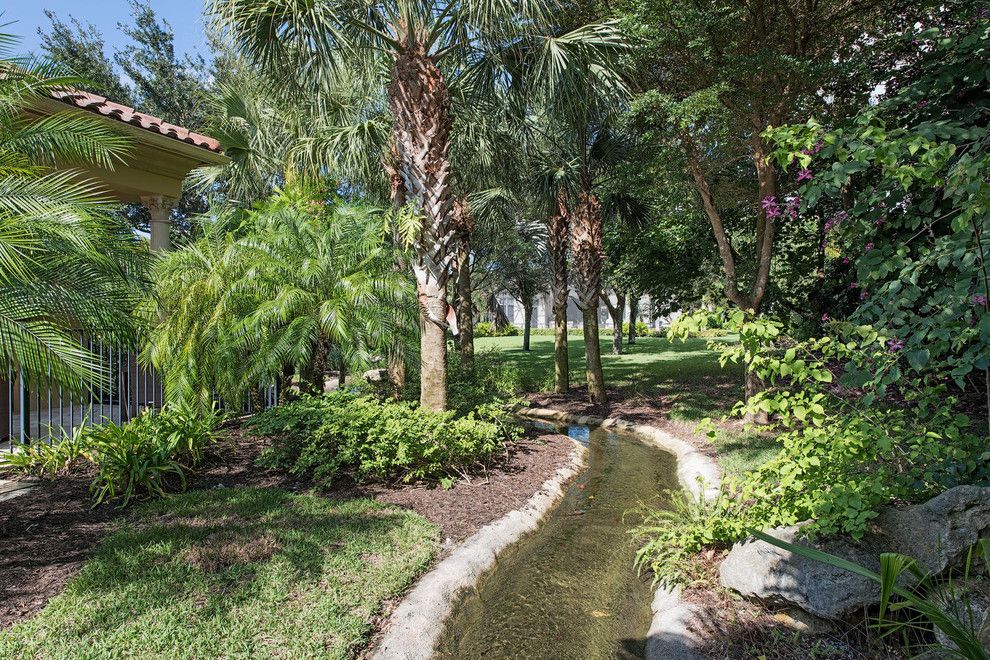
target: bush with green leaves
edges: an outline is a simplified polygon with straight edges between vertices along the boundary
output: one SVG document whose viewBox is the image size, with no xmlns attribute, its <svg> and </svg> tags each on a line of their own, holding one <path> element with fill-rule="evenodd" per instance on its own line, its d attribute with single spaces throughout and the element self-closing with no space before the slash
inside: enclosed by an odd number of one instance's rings
<svg viewBox="0 0 990 660">
<path fill-rule="evenodd" d="M 781 449 L 775 458 L 738 478 L 725 478 L 717 512 L 705 511 L 703 503 L 675 509 L 677 524 L 649 524 L 650 517 L 637 531 L 647 540 L 641 560 L 659 573 L 670 572 L 670 564 L 713 544 L 729 544 L 745 536 L 749 528 L 761 529 L 811 520 L 804 529 L 811 534 L 841 533 L 860 539 L 880 507 L 896 502 L 921 501 L 958 484 L 982 482 L 987 479 L 987 441 L 976 430 L 970 419 L 960 412 L 950 375 L 914 358 L 901 341 L 865 324 L 831 323 L 831 335 L 797 343 L 781 335 L 781 324 L 766 318 L 755 319 L 733 312 L 725 329 L 739 334 L 739 343 L 711 342 L 722 351 L 721 361 L 746 363 L 762 380 L 766 389 L 734 407 L 738 415 L 768 414 Z M 672 325 L 671 336 L 685 336 L 706 325 L 707 312 L 683 317 Z"/>
<path fill-rule="evenodd" d="M 480 337 L 497 337 L 518 336 L 521 334 L 519 328 L 511 324 L 504 325 L 500 328 L 489 322 L 482 321 L 474 324 L 474 335 Z"/>
<path fill-rule="evenodd" d="M 518 432 L 498 406 L 487 406 L 461 417 L 452 411 L 440 412 L 422 408 L 411 402 L 383 401 L 342 391 L 319 397 L 304 396 L 299 400 L 262 413 L 252 420 L 251 425 L 257 434 L 272 438 L 272 444 L 259 459 L 261 465 L 286 469 L 293 474 L 310 478 L 324 487 L 342 478 L 357 482 L 386 480 L 408 482 L 426 480 L 451 485 L 456 479 L 488 464 Z"/>
<path fill-rule="evenodd" d="M 637 321 L 635 325 L 636 336 L 640 337 L 647 336 L 650 332 L 650 328 L 645 322 Z M 622 326 L 622 331 L 626 336 L 629 333 L 630 325 L 628 321 L 625 321 Z"/>
<path fill-rule="evenodd" d="M 4 461 L 5 465 L 22 472 L 52 478 L 69 469 L 81 458 L 95 466 L 96 475 L 91 486 L 96 504 L 120 497 L 122 507 L 140 495 L 163 496 L 173 486 L 185 489 L 185 468 L 194 466 L 201 460 L 205 447 L 215 439 L 214 430 L 220 418 L 215 411 L 204 413 L 187 406 L 171 405 L 159 411 L 147 410 L 125 424 L 119 425 L 111 422 L 95 427 L 79 427 L 71 435 L 61 439 L 29 444 L 12 452 Z"/>
</svg>

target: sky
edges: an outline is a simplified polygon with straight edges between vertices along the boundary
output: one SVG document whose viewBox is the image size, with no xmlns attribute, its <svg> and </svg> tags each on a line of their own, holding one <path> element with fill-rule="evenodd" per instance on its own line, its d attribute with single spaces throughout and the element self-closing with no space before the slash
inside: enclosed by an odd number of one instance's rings
<svg viewBox="0 0 990 660">
<path fill-rule="evenodd" d="M 117 28 L 117 22 L 130 22 L 130 3 L 125 0 L 16 0 L 9 2 L 2 0 L 0 4 L 0 24 L 11 23 L 1 30 L 20 37 L 22 55 L 39 49 L 38 27 L 48 28 L 50 24 L 44 13 L 47 8 L 66 21 L 70 15 L 80 20 L 83 24 L 91 23 L 103 33 L 108 56 L 127 39 Z M 208 55 L 203 29 L 204 25 L 202 14 L 204 0 L 151 0 L 150 4 L 158 16 L 167 20 L 174 30 L 177 54 L 186 53 Z"/>
</svg>

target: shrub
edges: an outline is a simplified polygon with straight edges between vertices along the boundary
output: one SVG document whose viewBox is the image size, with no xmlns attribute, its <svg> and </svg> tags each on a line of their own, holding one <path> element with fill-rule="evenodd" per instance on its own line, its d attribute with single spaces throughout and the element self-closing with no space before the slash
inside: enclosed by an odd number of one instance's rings
<svg viewBox="0 0 990 660">
<path fill-rule="evenodd" d="M 842 533 L 860 539 L 880 507 L 893 503 L 924 500 L 955 485 L 983 481 L 987 478 L 986 440 L 973 432 L 970 419 L 956 411 L 958 400 L 948 389 L 949 375 L 931 367 L 922 368 L 915 357 L 901 350 L 904 344 L 868 325 L 830 324 L 833 335 L 797 343 L 780 335 L 780 324 L 768 319 L 746 319 L 740 311 L 727 325 L 741 335 L 739 344 L 718 344 L 723 364 L 729 361 L 747 363 L 765 384 L 765 389 L 733 409 L 741 416 L 768 415 L 782 449 L 774 459 L 738 478 L 724 479 L 719 509 L 712 515 L 681 515 L 679 525 L 658 525 L 667 515 L 656 511 L 637 531 L 647 540 L 641 560 L 658 572 L 669 570 L 671 564 L 712 544 L 727 544 L 744 537 L 748 528 L 759 529 L 810 521 L 803 529 L 810 534 Z M 704 324 L 704 317 L 678 319 L 671 331 L 673 337 Z"/>
<path fill-rule="evenodd" d="M 637 337 L 649 336 L 651 329 L 645 322 L 637 321 L 635 326 Z M 622 331 L 624 335 L 628 336 L 630 326 L 628 321 L 623 323 Z"/>
<path fill-rule="evenodd" d="M 493 405 L 459 418 L 453 411 L 437 412 L 421 408 L 410 402 L 382 402 L 369 397 L 338 392 L 322 397 L 304 397 L 298 401 L 261 413 L 251 423 L 257 433 L 273 438 L 273 445 L 258 459 L 262 465 L 286 469 L 293 474 L 310 477 L 325 487 L 342 476 L 358 482 L 373 480 L 438 480 L 445 484 L 489 462 L 516 433 L 515 427 L 501 422 L 505 414 Z"/>
<path fill-rule="evenodd" d="M 86 435 L 88 428 L 81 426 L 75 429 L 71 435 L 59 440 L 42 441 L 14 448 L 11 452 L 0 458 L 0 467 L 6 466 L 23 473 L 36 475 L 53 479 L 59 474 L 68 471 L 76 461 L 86 458 L 87 440 Z"/>
<path fill-rule="evenodd" d="M 70 436 L 60 440 L 34 443 L 16 451 L 7 458 L 6 465 L 23 472 L 52 478 L 68 469 L 81 458 L 95 465 L 96 475 L 91 486 L 96 504 L 118 497 L 122 497 L 121 506 L 125 506 L 138 495 L 163 496 L 170 482 L 185 488 L 185 467 L 195 465 L 201 460 L 204 447 L 214 439 L 213 430 L 219 419 L 215 411 L 204 414 L 190 407 L 170 405 L 160 411 L 145 411 L 124 425 L 109 423 L 94 427 L 80 427 Z"/>
<path fill-rule="evenodd" d="M 472 369 L 466 370 L 462 368 L 459 353 L 450 353 L 448 360 L 448 406 L 460 415 L 465 415 L 473 411 L 477 415 L 481 409 L 493 406 L 500 411 L 506 411 L 519 402 L 518 396 L 521 392 L 530 391 L 531 384 L 516 364 L 503 360 L 496 349 L 475 353 Z"/>
<path fill-rule="evenodd" d="M 520 329 L 510 323 L 500 328 L 496 328 L 492 323 L 485 321 L 474 324 L 474 335 L 480 337 L 494 337 L 519 336 L 521 333 Z"/>
</svg>

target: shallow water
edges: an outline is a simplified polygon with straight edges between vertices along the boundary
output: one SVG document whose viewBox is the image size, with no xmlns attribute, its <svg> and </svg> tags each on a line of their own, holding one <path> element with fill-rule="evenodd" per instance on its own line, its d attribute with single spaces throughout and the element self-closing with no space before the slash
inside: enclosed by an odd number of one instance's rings
<svg viewBox="0 0 990 660">
<path fill-rule="evenodd" d="M 651 615 L 652 590 L 649 576 L 637 576 L 633 563 L 636 547 L 628 532 L 630 521 L 623 522 L 623 514 L 644 501 L 656 503 L 659 490 L 676 487 L 675 458 L 633 436 L 580 426 L 565 427 L 568 435 L 588 445 L 588 466 L 567 490 L 566 495 L 538 529 L 504 553 L 476 591 L 460 601 L 441 642 L 437 657 L 451 659 L 510 658 L 585 659 L 642 657 Z"/>
</svg>

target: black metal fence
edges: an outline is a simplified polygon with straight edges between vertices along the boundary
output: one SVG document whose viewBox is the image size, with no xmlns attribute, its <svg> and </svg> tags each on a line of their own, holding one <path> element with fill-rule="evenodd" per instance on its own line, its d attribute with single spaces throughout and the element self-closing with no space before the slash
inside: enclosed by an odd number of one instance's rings
<svg viewBox="0 0 990 660">
<path fill-rule="evenodd" d="M 163 382 L 156 372 L 139 364 L 133 351 L 113 347 L 81 335 L 80 344 L 94 354 L 100 356 L 110 375 L 103 385 L 72 395 L 65 388 L 33 382 L 22 373 L 11 369 L 5 374 L 0 374 L 0 451 L 9 451 L 19 443 L 57 439 L 69 435 L 80 426 L 92 426 L 110 422 L 122 424 L 148 409 L 161 409 L 164 397 Z M 253 397 L 248 396 L 238 410 L 251 413 L 277 405 L 278 396 L 277 387 L 265 387 Z M 229 408 L 224 402 L 217 400 L 220 408 Z"/>
</svg>

